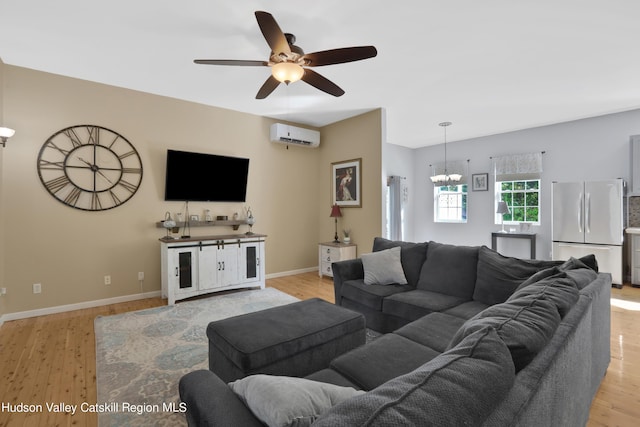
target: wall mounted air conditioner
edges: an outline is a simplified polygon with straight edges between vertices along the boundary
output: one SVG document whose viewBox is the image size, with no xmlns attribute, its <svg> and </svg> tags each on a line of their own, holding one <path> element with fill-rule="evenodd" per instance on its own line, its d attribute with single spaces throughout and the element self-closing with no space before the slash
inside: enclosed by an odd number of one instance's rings
<svg viewBox="0 0 640 427">
<path fill-rule="evenodd" d="M 307 147 L 318 148 L 320 141 L 320 132 L 279 123 L 275 123 L 271 125 L 270 132 L 270 141 L 285 144 L 293 144 Z"/>
</svg>

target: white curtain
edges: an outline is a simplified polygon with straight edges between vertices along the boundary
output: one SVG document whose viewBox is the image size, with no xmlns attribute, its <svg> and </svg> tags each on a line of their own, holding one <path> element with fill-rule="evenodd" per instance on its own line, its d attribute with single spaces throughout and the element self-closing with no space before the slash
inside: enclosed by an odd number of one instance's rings
<svg viewBox="0 0 640 427">
<path fill-rule="evenodd" d="M 519 154 L 495 157 L 492 157 L 494 163 L 495 177 L 495 181 L 507 181 L 533 179 L 540 179 L 542 171 L 542 152 Z"/>
<path fill-rule="evenodd" d="M 406 186 L 403 186 L 403 178 L 398 176 L 388 176 L 389 196 L 389 219 L 388 217 L 389 225 L 389 239 L 394 240 L 403 240 L 402 213 L 403 201 L 406 201 L 407 194 L 407 190 Z"/>
</svg>

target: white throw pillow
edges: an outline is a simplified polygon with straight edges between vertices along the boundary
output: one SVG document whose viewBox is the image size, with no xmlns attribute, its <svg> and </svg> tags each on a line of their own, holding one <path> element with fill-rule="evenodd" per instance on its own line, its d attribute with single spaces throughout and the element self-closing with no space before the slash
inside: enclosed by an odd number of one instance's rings
<svg viewBox="0 0 640 427">
<path fill-rule="evenodd" d="M 309 380 L 302 378 L 259 374 L 246 377 L 227 384 L 236 393 L 258 419 L 270 427 L 278 427 L 293 426 L 298 427 L 309 426 L 323 413 L 335 405 L 352 397 L 366 393 L 350 387 L 345 387 Z"/>
<path fill-rule="evenodd" d="M 408 284 L 404 273 L 401 261 L 401 247 L 395 247 L 393 248 L 361 255 L 364 271 L 364 283 L 369 285 Z"/>
</svg>

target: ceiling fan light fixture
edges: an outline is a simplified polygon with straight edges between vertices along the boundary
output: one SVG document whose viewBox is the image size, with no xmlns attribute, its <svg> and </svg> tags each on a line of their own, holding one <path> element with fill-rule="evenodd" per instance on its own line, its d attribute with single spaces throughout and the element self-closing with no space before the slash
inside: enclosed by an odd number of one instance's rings
<svg viewBox="0 0 640 427">
<path fill-rule="evenodd" d="M 272 76 L 277 80 L 283 83 L 289 84 L 298 81 L 303 77 L 304 73 L 304 69 L 299 65 L 295 63 L 289 62 L 280 62 L 272 66 Z"/>
</svg>

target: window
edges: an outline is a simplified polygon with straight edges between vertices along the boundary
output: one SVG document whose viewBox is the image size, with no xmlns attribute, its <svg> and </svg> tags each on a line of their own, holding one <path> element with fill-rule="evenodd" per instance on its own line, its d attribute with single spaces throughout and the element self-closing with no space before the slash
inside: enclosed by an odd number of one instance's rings
<svg viewBox="0 0 640 427">
<path fill-rule="evenodd" d="M 495 186 L 496 190 L 496 200 L 506 202 L 511 213 L 503 215 L 504 224 L 513 223 L 530 223 L 536 225 L 540 225 L 539 205 L 540 179 L 533 179 L 531 180 L 497 181 Z M 500 214 L 496 214 L 496 224 L 501 224 Z"/>
<path fill-rule="evenodd" d="M 434 187 L 434 222 L 448 222 L 467 223 L 467 184 L 458 185 Z"/>
</svg>

